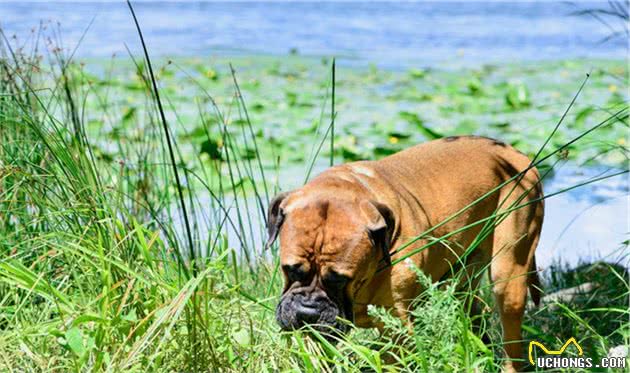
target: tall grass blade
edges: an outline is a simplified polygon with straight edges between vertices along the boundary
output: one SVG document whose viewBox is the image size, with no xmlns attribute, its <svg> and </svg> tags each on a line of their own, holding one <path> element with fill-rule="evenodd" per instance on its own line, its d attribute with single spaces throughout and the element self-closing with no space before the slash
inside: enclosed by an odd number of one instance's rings
<svg viewBox="0 0 630 373">
<path fill-rule="evenodd" d="M 142 46 L 150 77 L 153 92 L 160 116 L 169 152 L 170 159 L 174 175 L 178 193 L 179 200 L 185 227 L 189 250 L 190 259 L 192 263 L 193 276 L 196 274 L 196 270 L 195 253 L 191 228 L 187 212 L 186 204 L 183 195 L 183 190 L 180 179 L 177 165 L 173 148 L 173 143 L 160 98 L 159 91 L 146 45 L 140 26 L 131 2 L 127 0 L 127 4 L 132 15 Z M 182 264 L 185 272 L 189 272 L 187 266 L 183 263 Z"/>
</svg>

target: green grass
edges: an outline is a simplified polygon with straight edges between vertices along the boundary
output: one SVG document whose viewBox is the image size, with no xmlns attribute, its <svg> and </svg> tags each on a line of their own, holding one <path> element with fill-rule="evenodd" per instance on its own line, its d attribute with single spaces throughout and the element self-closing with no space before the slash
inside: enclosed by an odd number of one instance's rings
<svg viewBox="0 0 630 373">
<path fill-rule="evenodd" d="M 547 174 L 567 158 L 584 164 L 601 163 L 627 169 L 627 70 L 623 61 L 566 61 L 497 66 L 455 71 L 426 70 L 398 71 L 337 68 L 335 84 L 330 85 L 330 62 L 304 58 L 245 57 L 233 59 L 234 72 L 223 59 L 152 61 L 165 115 L 162 119 L 145 59 L 137 56 L 79 64 L 58 50 L 42 55 L 19 52 L 2 43 L 0 65 L 0 245 L 0 369 L 26 371 L 378 371 L 500 371 L 500 332 L 495 314 L 485 311 L 480 322 L 491 343 L 485 344 L 473 330 L 466 300 L 471 292 L 463 292 L 451 281 L 432 285 L 419 273 L 425 289 L 412 313 L 418 315 L 413 334 L 381 308 L 370 311 L 386 325 L 384 336 L 373 330 L 354 330 L 333 344 L 319 335 L 303 339 L 302 332 L 280 333 L 273 312 L 282 286 L 276 249 L 264 254 L 256 237 L 265 236 L 261 223 L 269 198 L 279 190 L 300 184 L 313 169 L 332 162 L 378 158 L 414 143 L 453 134 L 471 133 L 501 137 L 534 156 L 546 141 L 590 66 L 596 66 L 584 92 L 537 160 Z M 597 291 L 561 305 L 550 304 L 526 313 L 525 334 L 554 347 L 575 335 L 592 356 L 604 356 L 610 347 L 630 341 L 627 273 L 595 270 L 589 275 L 555 266 L 546 282 L 550 289 L 572 286 L 586 280 L 600 284 Z M 489 286 L 483 284 L 473 293 L 492 306 Z M 481 223 L 487 235 L 503 215 L 498 214 Z M 190 235 L 184 226 L 181 204 L 186 205 Z M 227 228 L 236 233 L 238 243 L 228 242 Z M 330 93 L 335 88 L 334 110 Z M 336 136 L 329 148 L 330 133 Z"/>
</svg>

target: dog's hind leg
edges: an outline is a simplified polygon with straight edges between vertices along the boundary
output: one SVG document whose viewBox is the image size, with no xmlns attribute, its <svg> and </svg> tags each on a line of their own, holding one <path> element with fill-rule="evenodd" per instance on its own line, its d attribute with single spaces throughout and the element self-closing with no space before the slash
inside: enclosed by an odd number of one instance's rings
<svg viewBox="0 0 630 373">
<path fill-rule="evenodd" d="M 506 201 L 502 208 L 504 210 L 515 203 L 524 207 L 513 211 L 495 227 L 493 249 L 490 267 L 490 276 L 503 330 L 503 337 L 504 349 L 508 358 L 504 366 L 505 371 L 516 371 L 522 367 L 523 357 L 521 326 L 527 299 L 527 294 L 531 276 L 530 272 L 534 264 L 534 254 L 538 241 L 542 225 L 543 209 L 543 204 L 534 200 L 541 195 L 538 188 L 534 187 L 525 179 L 524 186 L 520 185 L 511 193 L 504 197 Z"/>
<path fill-rule="evenodd" d="M 498 309 L 503 330 L 503 337 L 504 349 L 508 359 L 504 365 L 506 371 L 516 371 L 521 365 L 521 360 L 523 356 L 521 326 L 526 303 L 527 291 L 527 276 L 525 267 L 507 261 L 497 260 L 496 262 L 493 260 L 491 271 L 491 277 L 493 284 L 493 289 Z"/>
<path fill-rule="evenodd" d="M 498 309 L 503 330 L 503 337 L 504 349 L 508 359 L 504 366 L 506 371 L 516 371 L 522 366 L 523 356 L 521 326 L 527 299 L 528 283 L 528 275 L 534 251 L 528 252 L 532 242 L 523 238 L 512 247 L 504 246 L 504 253 L 500 252 L 492 258 L 490 270 L 491 279 L 493 286 L 493 291 Z"/>
</svg>

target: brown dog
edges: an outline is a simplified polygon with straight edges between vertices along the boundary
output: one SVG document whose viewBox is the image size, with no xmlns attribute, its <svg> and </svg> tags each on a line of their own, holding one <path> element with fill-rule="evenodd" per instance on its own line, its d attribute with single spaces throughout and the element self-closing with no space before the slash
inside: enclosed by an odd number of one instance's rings
<svg viewBox="0 0 630 373">
<path fill-rule="evenodd" d="M 345 329 L 339 318 L 350 320 L 360 327 L 377 326 L 367 313 L 367 305 L 384 306 L 409 323 L 409 305 L 422 291 L 416 275 L 405 262 L 390 267 L 390 252 L 449 218 L 493 189 L 520 173 L 515 179 L 432 231 L 429 237 L 441 237 L 517 204 L 524 206 L 509 213 L 481 243 L 466 260 L 467 271 L 472 272 L 488 264 L 503 331 L 505 351 L 510 359 L 521 359 L 521 324 L 529 286 L 532 297 L 537 302 L 539 296 L 534 254 L 543 221 L 542 189 L 537 170 L 529 167 L 530 159 L 510 146 L 492 139 L 471 136 L 446 138 L 419 145 L 377 161 L 362 161 L 332 167 L 299 189 L 276 196 L 270 204 L 268 219 L 269 246 L 279 234 L 281 267 L 285 276 L 285 286 L 276 314 L 279 323 L 284 330 L 295 329 L 307 324 Z M 479 224 L 448 237 L 448 243 L 438 243 L 410 257 L 415 265 L 436 281 L 449 274 L 452 267 L 481 231 L 484 224 Z M 428 236 L 394 254 L 394 260 L 430 242 Z M 508 360 L 507 370 L 518 368 L 519 363 Z"/>
</svg>

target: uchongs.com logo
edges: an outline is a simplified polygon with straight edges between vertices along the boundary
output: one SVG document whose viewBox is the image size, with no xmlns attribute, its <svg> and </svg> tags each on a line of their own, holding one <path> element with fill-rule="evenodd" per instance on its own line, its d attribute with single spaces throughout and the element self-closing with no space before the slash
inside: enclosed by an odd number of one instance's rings
<svg viewBox="0 0 630 373">
<path fill-rule="evenodd" d="M 626 368 L 626 358 L 622 357 L 605 357 L 596 362 L 591 357 L 583 357 L 584 353 L 582 348 L 574 337 L 570 337 L 559 350 L 551 350 L 541 343 L 537 341 L 530 341 L 529 346 L 528 355 L 530 363 L 536 367 L 545 369 L 554 368 Z M 571 356 L 565 356 L 565 350 L 572 345 L 577 349 L 577 357 Z M 542 353 L 534 359 L 533 353 L 535 345 L 542 350 Z"/>
</svg>

